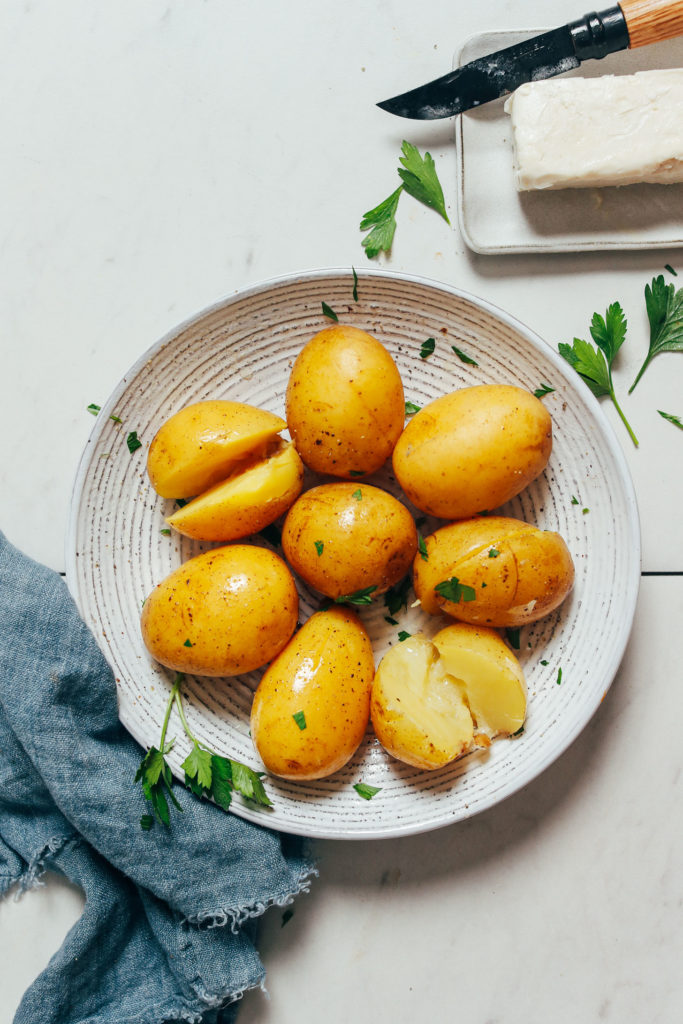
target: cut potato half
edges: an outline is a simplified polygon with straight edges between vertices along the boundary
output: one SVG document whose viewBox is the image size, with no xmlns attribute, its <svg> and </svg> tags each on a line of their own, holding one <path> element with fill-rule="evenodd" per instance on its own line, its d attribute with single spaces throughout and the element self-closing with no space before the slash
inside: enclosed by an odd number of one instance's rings
<svg viewBox="0 0 683 1024">
<path fill-rule="evenodd" d="M 434 770 L 454 760 L 472 747 L 474 731 L 472 717 L 463 698 L 461 687 L 456 679 L 447 673 L 434 643 L 417 633 L 393 647 L 382 659 L 375 675 L 371 699 L 371 716 L 376 735 L 384 748 L 397 759 L 423 769 Z"/>
<path fill-rule="evenodd" d="M 241 403 L 229 401 L 212 400 L 192 404 L 180 410 L 166 421 L 154 437 L 148 453 L 147 468 L 150 480 L 157 493 L 166 498 L 192 498 L 231 476 L 239 466 L 264 454 L 265 448 L 286 425 L 285 421 L 272 413 Z"/>
<path fill-rule="evenodd" d="M 442 666 L 447 673 L 461 681 L 463 691 L 478 732 L 482 732 L 490 738 L 515 733 L 523 726 L 526 714 L 526 683 L 520 663 L 498 634 L 493 629 L 458 623 L 444 628 L 432 640 L 439 653 Z"/>
<path fill-rule="evenodd" d="M 463 624 L 455 624 L 442 630 L 432 641 L 419 633 L 394 646 L 382 659 L 376 673 L 371 696 L 371 718 L 378 740 L 388 752 L 401 761 L 428 770 L 440 768 L 478 746 L 487 747 L 493 737 L 517 733 L 524 723 L 526 712 L 526 686 L 521 666 L 494 630 Z"/>
<path fill-rule="evenodd" d="M 186 536 L 209 541 L 229 541 L 243 538 L 260 530 L 272 523 L 292 505 L 301 492 L 303 483 L 303 464 L 292 443 L 278 441 L 274 451 L 261 460 L 235 472 L 232 477 L 214 486 L 167 518 L 169 525 Z"/>
</svg>

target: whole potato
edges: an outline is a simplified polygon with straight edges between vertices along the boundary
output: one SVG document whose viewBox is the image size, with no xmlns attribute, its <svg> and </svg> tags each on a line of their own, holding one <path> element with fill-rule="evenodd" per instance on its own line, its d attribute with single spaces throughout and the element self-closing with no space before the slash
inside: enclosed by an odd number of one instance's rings
<svg viewBox="0 0 683 1024">
<path fill-rule="evenodd" d="M 419 768 L 433 770 L 444 766 L 472 748 L 474 736 L 474 724 L 458 681 L 448 674 L 433 643 L 422 634 L 415 634 L 391 648 L 380 662 L 373 682 L 371 700 L 371 718 L 375 732 L 382 746 L 397 759 Z"/>
<path fill-rule="evenodd" d="M 424 512 L 444 519 L 465 519 L 483 511 L 495 509 L 520 492 L 543 471 L 551 453 L 552 441 L 551 419 L 542 402 L 526 390 L 511 385 L 482 385 L 461 389 L 434 400 L 415 414 L 399 438 L 393 453 L 393 466 L 398 481 L 412 503 Z"/>
<path fill-rule="evenodd" d="M 571 556 L 563 539 L 560 535 L 508 517 L 490 516 L 461 521 L 444 526 L 425 539 L 427 559 L 415 558 L 413 566 L 415 592 L 426 612 L 436 614 L 443 612 L 461 621 L 500 627 L 517 627 L 538 620 L 559 606 L 571 590 L 574 580 L 574 568 Z"/>
<path fill-rule="evenodd" d="M 251 715 L 251 733 L 253 741 L 268 771 L 280 777 L 291 779 L 315 779 L 327 776 L 340 769 L 350 759 L 364 736 L 369 718 L 370 693 L 374 672 L 373 654 L 369 637 L 356 617 L 346 609 L 334 608 L 313 615 L 304 625 L 265 672 L 255 695 Z"/>
<path fill-rule="evenodd" d="M 273 522 L 290 507 L 301 492 L 303 481 L 303 464 L 292 443 L 280 442 L 270 455 L 249 464 L 235 475 L 211 488 L 172 514 L 166 521 L 177 531 L 192 538 L 214 541 L 236 540 L 257 532 Z"/>
<path fill-rule="evenodd" d="M 248 545 L 233 545 L 214 549 L 189 560 L 174 571 L 154 589 L 143 605 L 141 623 L 143 640 L 151 655 L 162 664 L 179 672 L 209 676 L 231 676 L 251 671 L 264 665 L 279 653 L 293 635 L 298 615 L 298 596 L 292 575 L 282 559 L 268 550 Z"/>
<path fill-rule="evenodd" d="M 288 512 L 282 532 L 282 544 L 285 557 L 293 569 L 308 583 L 322 594 L 335 599 L 372 587 L 374 595 L 383 593 L 405 576 L 417 550 L 417 534 L 415 524 L 409 511 L 390 494 L 367 484 L 338 482 L 317 486 L 303 493 Z"/>
<path fill-rule="evenodd" d="M 402 382 L 392 357 L 380 342 L 362 330 L 339 324 L 322 330 L 304 346 L 294 364 L 286 392 L 286 417 L 291 436 L 304 462 L 317 472 L 345 478 L 368 474 L 380 468 L 391 453 L 403 427 L 405 416 L 405 406 Z"/>
<path fill-rule="evenodd" d="M 165 422 L 154 437 L 148 453 L 147 468 L 150 480 L 157 493 L 166 498 L 187 498 L 196 496 L 229 476 L 247 460 L 264 453 L 266 447 L 286 425 L 285 421 L 271 413 L 246 404 L 219 400 L 210 400 L 192 404 L 180 410 Z"/>
</svg>

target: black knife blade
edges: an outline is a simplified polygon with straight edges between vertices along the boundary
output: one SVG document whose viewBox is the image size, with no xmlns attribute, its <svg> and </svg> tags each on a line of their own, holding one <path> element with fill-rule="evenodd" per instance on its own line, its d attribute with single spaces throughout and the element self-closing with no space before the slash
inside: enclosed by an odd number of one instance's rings
<svg viewBox="0 0 683 1024">
<path fill-rule="evenodd" d="M 625 19 L 619 6 L 598 14 L 594 13 L 560 28 L 549 31 L 471 62 L 432 82 L 377 104 L 380 108 L 402 117 L 425 120 L 449 117 L 488 102 L 513 91 L 525 82 L 549 78 L 579 66 L 583 59 L 600 59 L 608 54 L 629 47 L 629 34 Z"/>
</svg>

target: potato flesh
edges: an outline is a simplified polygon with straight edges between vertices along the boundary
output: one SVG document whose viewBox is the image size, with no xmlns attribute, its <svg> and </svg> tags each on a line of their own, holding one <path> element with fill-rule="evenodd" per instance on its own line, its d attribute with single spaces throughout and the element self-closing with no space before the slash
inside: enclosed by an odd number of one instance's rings
<svg viewBox="0 0 683 1024">
<path fill-rule="evenodd" d="M 441 631 L 432 641 L 419 633 L 391 648 L 380 662 L 372 689 L 371 717 L 378 738 L 387 751 L 398 759 L 414 766 L 431 770 L 449 763 L 478 745 L 486 746 L 492 738 L 517 732 L 524 723 L 526 712 L 526 686 L 521 666 L 494 630 L 455 623 Z"/>
<path fill-rule="evenodd" d="M 396 645 L 384 656 L 378 668 L 373 686 L 371 708 L 373 726 L 380 742 L 393 756 L 416 767 L 433 770 L 451 762 L 471 748 L 473 737 L 473 721 L 463 697 L 459 682 L 446 671 L 433 644 L 422 635 L 415 635 Z"/>
<path fill-rule="evenodd" d="M 462 624 L 455 624 L 442 629 L 432 640 L 439 653 L 441 662 L 446 672 L 462 681 L 465 696 L 478 732 L 482 732 L 489 737 L 512 734 L 518 731 L 524 723 L 526 714 L 526 683 L 520 664 L 498 634 L 489 629 Z"/>
<path fill-rule="evenodd" d="M 257 532 L 273 522 L 291 506 L 301 492 L 303 477 L 303 465 L 292 443 L 279 443 L 275 452 L 264 459 L 234 472 L 232 477 L 210 489 L 166 519 L 167 523 L 183 534 L 192 538 L 214 541 L 227 541 L 242 538 Z"/>
<path fill-rule="evenodd" d="M 315 779 L 325 777 L 340 769 L 354 753 L 364 736 L 369 718 L 370 693 L 374 672 L 374 663 L 370 639 L 358 619 L 347 609 L 335 608 L 312 615 L 266 671 L 255 694 L 251 717 L 252 739 L 266 767 L 272 774 L 289 779 Z M 294 716 L 303 713 L 305 728 L 300 728 Z"/>
<path fill-rule="evenodd" d="M 195 403 L 180 410 L 165 422 L 155 436 L 150 447 L 147 463 L 148 474 L 153 487 L 164 498 L 190 498 L 202 493 L 217 483 L 226 479 L 243 463 L 264 453 L 265 447 L 286 425 L 285 421 L 271 413 L 242 403 L 218 400 Z"/>
</svg>

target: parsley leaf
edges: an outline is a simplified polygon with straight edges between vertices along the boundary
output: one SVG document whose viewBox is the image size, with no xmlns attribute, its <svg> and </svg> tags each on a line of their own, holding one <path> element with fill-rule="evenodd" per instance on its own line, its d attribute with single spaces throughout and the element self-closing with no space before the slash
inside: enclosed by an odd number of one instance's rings
<svg viewBox="0 0 683 1024">
<path fill-rule="evenodd" d="M 403 642 L 412 636 L 412 634 L 404 630 L 403 630 L 398 633 L 398 638 L 399 642 Z"/>
<path fill-rule="evenodd" d="M 184 642 L 183 646 L 190 648 L 194 646 L 188 637 Z"/>
<path fill-rule="evenodd" d="M 547 660 L 541 660 L 540 663 L 542 666 L 546 666 L 549 665 L 549 661 Z"/>
<path fill-rule="evenodd" d="M 453 351 L 463 363 L 478 367 L 479 364 L 472 358 L 460 349 L 454 345 L 450 345 Z"/>
<path fill-rule="evenodd" d="M 657 410 L 660 416 L 672 423 L 681 429 L 683 429 L 683 422 L 680 417 L 673 414 L 667 413 L 661 410 Z"/>
<path fill-rule="evenodd" d="M 491 558 L 495 558 L 499 557 L 500 553 L 499 549 L 491 548 L 488 553 L 488 557 Z"/>
<path fill-rule="evenodd" d="M 335 598 L 333 602 L 341 604 L 344 603 L 356 605 L 369 605 L 373 602 L 371 596 L 377 589 L 377 585 L 373 585 L 368 587 L 360 589 L 352 593 Z"/>
<path fill-rule="evenodd" d="M 418 531 L 418 551 L 423 561 L 428 561 L 428 552 L 425 541 L 421 534 Z"/>
<path fill-rule="evenodd" d="M 322 555 L 324 548 L 324 542 L 320 540 L 316 540 L 314 543 L 315 548 L 319 557 Z"/>
<path fill-rule="evenodd" d="M 338 323 L 339 321 L 338 315 L 336 313 L 328 304 L 323 301 L 321 305 L 322 305 L 322 313 L 328 318 Z"/>
<path fill-rule="evenodd" d="M 405 402 L 405 412 L 406 416 L 413 415 L 421 410 L 421 407 L 409 401 Z"/>
<path fill-rule="evenodd" d="M 384 616 L 385 620 L 388 624 L 395 625 L 393 626 L 398 625 L 398 620 L 394 619 L 395 618 L 388 616 Z"/>
<path fill-rule="evenodd" d="M 274 547 L 280 546 L 281 542 L 281 533 L 277 526 L 272 524 L 263 528 L 259 533 L 260 536 Z"/>
<path fill-rule="evenodd" d="M 467 585 L 461 584 L 457 577 L 451 577 L 449 580 L 443 581 L 434 587 L 434 591 L 452 603 L 469 602 L 476 600 L 476 593 L 475 589 Z"/>
<path fill-rule="evenodd" d="M 424 360 L 425 359 L 432 355 L 435 349 L 435 339 L 431 337 L 423 342 L 421 346 L 420 353 L 420 358 Z"/>
<path fill-rule="evenodd" d="M 674 276 L 678 276 L 676 271 L 670 264 L 666 264 L 664 268 L 666 270 L 672 275 Z"/>
<path fill-rule="evenodd" d="M 374 208 L 364 214 L 360 224 L 360 231 L 370 231 L 363 240 L 362 244 L 369 259 L 376 257 L 382 250 L 390 253 L 396 228 L 395 214 L 400 196 L 403 190 L 402 184 L 393 193 Z"/>
<path fill-rule="evenodd" d="M 362 782 L 354 784 L 353 788 L 364 800 L 371 800 L 375 795 L 381 791 L 381 787 L 375 787 Z"/>
<path fill-rule="evenodd" d="M 674 283 L 665 284 L 663 275 L 658 275 L 645 289 L 645 300 L 650 329 L 650 339 L 649 350 L 644 362 L 629 390 L 629 394 L 633 391 L 648 365 L 655 356 L 666 351 L 683 351 L 683 288 L 676 291 Z"/>
<path fill-rule="evenodd" d="M 396 584 L 387 591 L 385 595 L 385 604 L 390 616 L 394 616 L 403 608 L 407 609 L 408 597 L 411 587 L 411 583 L 410 576 L 405 576 L 402 581 Z"/>
<path fill-rule="evenodd" d="M 305 713 L 302 711 L 298 711 L 291 716 L 300 730 L 302 731 L 306 729 L 307 725 L 305 717 Z"/>
<path fill-rule="evenodd" d="M 129 452 L 132 454 L 137 450 L 142 447 L 142 443 L 139 439 L 136 431 L 130 431 L 127 436 L 126 441 Z"/>
<path fill-rule="evenodd" d="M 360 501 L 362 500 L 362 492 L 360 488 L 357 489 L 357 490 L 352 493 L 352 496 L 355 500 Z"/>
<path fill-rule="evenodd" d="M 572 495 L 571 498 L 571 504 L 575 505 L 579 505 L 579 501 L 576 496 Z"/>
<path fill-rule="evenodd" d="M 434 161 L 428 151 L 423 158 L 416 147 L 404 140 L 402 146 L 402 156 L 398 159 L 401 165 L 398 169 L 398 173 L 407 192 L 415 198 L 440 214 L 446 222 L 450 224 L 446 211 L 443 191 L 438 178 Z"/>
<path fill-rule="evenodd" d="M 198 783 L 203 789 L 210 790 L 212 783 L 212 773 L 211 752 L 206 749 L 201 747 L 195 742 L 190 753 L 181 766 L 190 780 L 196 778 Z"/>
<path fill-rule="evenodd" d="M 515 650 L 520 650 L 520 628 L 506 627 L 506 637 L 511 646 Z"/>
<path fill-rule="evenodd" d="M 162 528 L 160 531 L 161 534 L 165 536 L 170 536 L 171 532 L 170 528 Z"/>
<path fill-rule="evenodd" d="M 533 393 L 534 397 L 539 398 L 539 399 L 550 393 L 554 393 L 555 389 L 544 383 L 542 383 L 539 388 L 535 389 Z"/>
<path fill-rule="evenodd" d="M 361 477 L 365 475 L 365 471 L 357 470 L 350 470 L 349 472 L 349 476 L 352 477 Z"/>
<path fill-rule="evenodd" d="M 604 318 L 597 313 L 593 315 L 590 329 L 591 335 L 597 347 L 595 349 L 585 340 L 574 338 L 572 346 L 561 342 L 557 348 L 563 357 L 574 368 L 597 398 L 609 395 L 634 444 L 638 447 L 638 442 L 617 401 L 613 387 L 611 371 L 612 364 L 625 338 L 627 327 L 627 322 L 619 303 L 615 302 L 608 307 Z"/>
<path fill-rule="evenodd" d="M 102 407 L 94 403 L 92 403 L 87 406 L 87 411 L 91 413 L 92 415 L 97 416 Z"/>
<path fill-rule="evenodd" d="M 358 303 L 358 276 L 356 271 L 354 267 L 352 267 L 353 279 L 353 288 L 352 292 L 354 301 Z"/>
<path fill-rule="evenodd" d="M 560 667 L 557 674 L 556 683 L 558 685 L 560 685 L 562 681 L 562 668 Z"/>
</svg>

